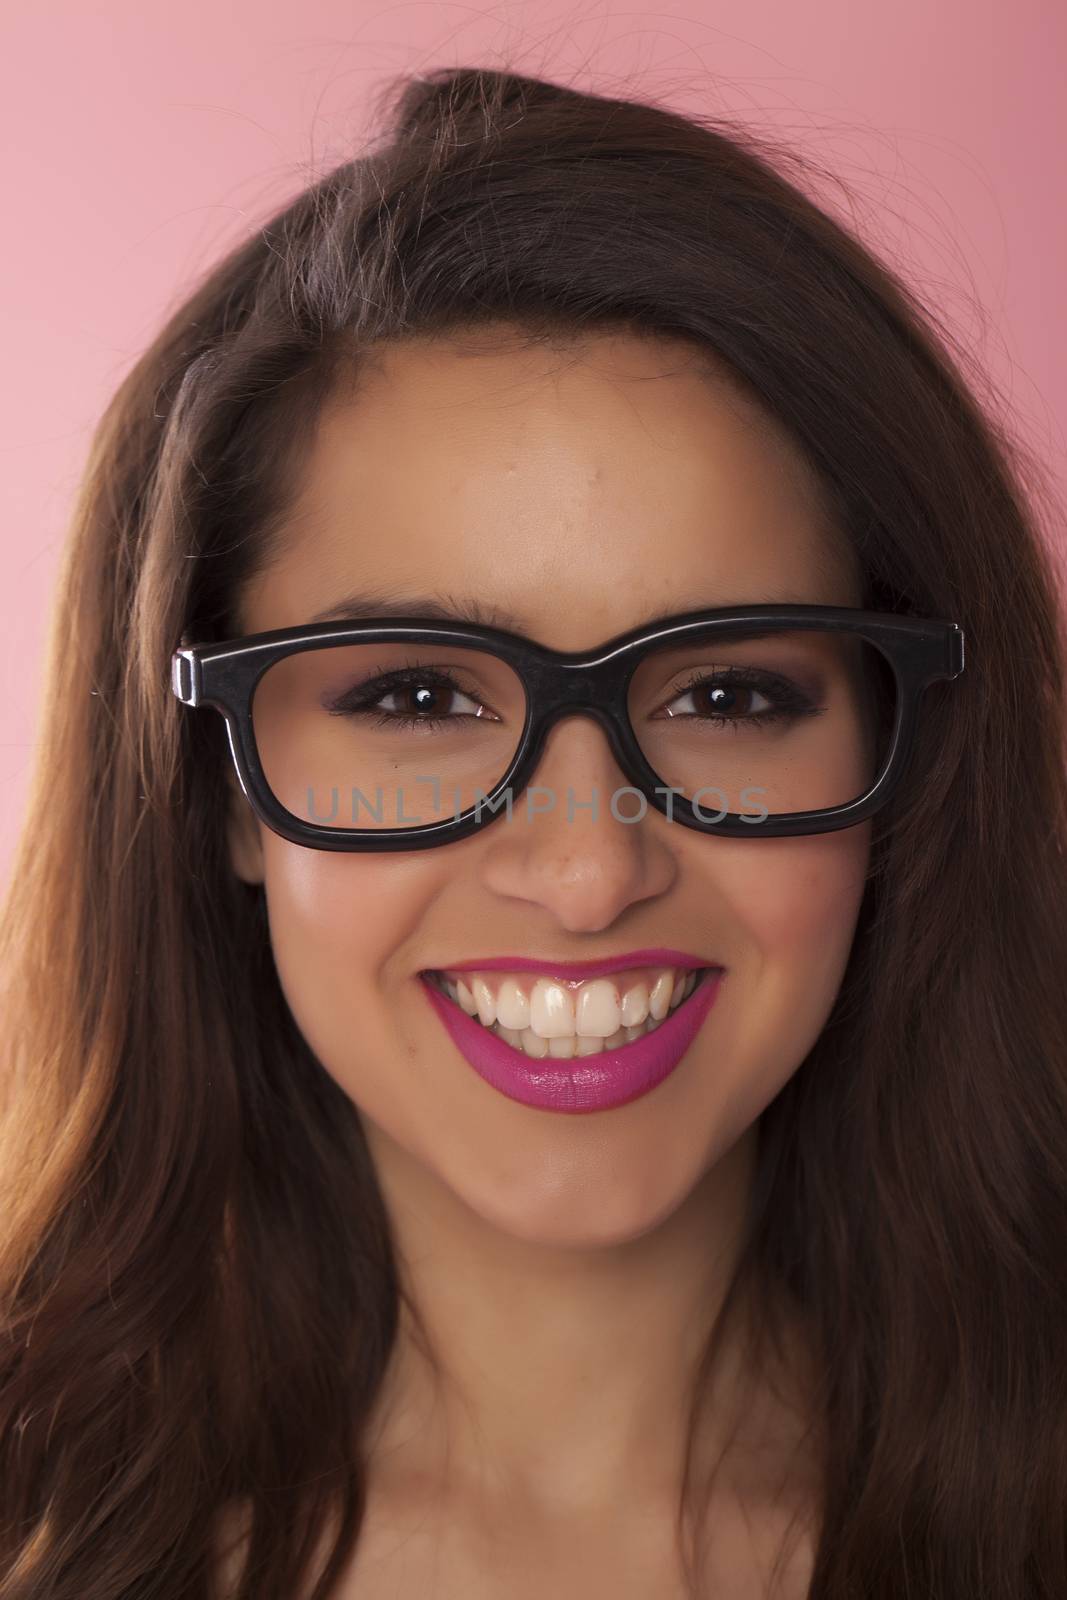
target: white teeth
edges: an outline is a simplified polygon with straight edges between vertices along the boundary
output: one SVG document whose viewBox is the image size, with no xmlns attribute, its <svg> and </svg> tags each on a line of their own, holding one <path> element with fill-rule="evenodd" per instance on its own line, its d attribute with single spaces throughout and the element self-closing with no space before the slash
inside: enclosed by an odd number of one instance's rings
<svg viewBox="0 0 1067 1600">
<path fill-rule="evenodd" d="M 462 979 L 457 979 L 454 986 L 455 992 L 454 996 L 466 1014 L 473 1016 L 477 1013 L 478 1007 L 470 990 Z M 446 983 L 446 987 L 451 994 L 453 990 L 453 986 Z"/>
<path fill-rule="evenodd" d="M 606 1038 L 616 1032 L 620 1025 L 622 1009 L 613 983 L 605 979 L 598 979 L 583 985 L 578 993 L 576 1009 L 576 1033 L 582 1037 Z"/>
<path fill-rule="evenodd" d="M 537 979 L 531 992 L 530 1005 L 530 1027 L 545 1039 L 573 1037 L 575 1032 L 574 1000 L 570 991 L 560 984 L 542 977 Z"/>
<path fill-rule="evenodd" d="M 650 1015 L 658 1021 L 663 1019 L 668 1012 L 674 981 L 674 974 L 668 970 L 663 972 L 657 980 L 651 992 L 649 1003 Z"/>
<path fill-rule="evenodd" d="M 517 1049 L 534 1058 L 570 1059 L 587 1056 L 628 1043 L 653 1030 L 692 993 L 701 974 L 697 971 L 662 968 L 650 990 L 647 982 L 639 979 L 620 996 L 614 982 L 606 977 L 589 981 L 574 989 L 547 977 L 539 977 L 528 992 L 515 976 L 503 976 L 496 995 L 482 974 L 468 974 L 469 984 L 461 977 L 451 978 L 442 973 L 435 975 L 435 982 L 462 1010 Z"/>
<path fill-rule="evenodd" d="M 487 1027 L 496 1020 L 496 1012 L 494 999 L 491 991 L 485 980 L 476 975 L 473 980 L 472 991 L 477 1008 L 477 1012 L 480 1022 Z"/>
<path fill-rule="evenodd" d="M 621 1024 L 629 1028 L 642 1023 L 647 1019 L 649 1012 L 649 992 L 647 984 L 640 982 L 634 988 L 627 991 L 623 998 L 621 1008 Z"/>
<path fill-rule="evenodd" d="M 498 1024 L 510 1030 L 520 1031 L 530 1025 L 531 1006 L 529 997 L 522 991 L 514 978 L 506 977 L 501 984 L 496 1003 L 496 1017 Z"/>
<path fill-rule="evenodd" d="M 546 1039 L 532 1029 L 514 1030 L 495 1024 L 490 1029 L 514 1048 L 535 1059 L 577 1059 L 593 1055 L 605 1050 L 616 1049 L 655 1030 L 661 1025 L 660 1021 L 650 1016 L 645 1023 L 627 1027 L 620 1027 L 612 1034 L 606 1037 L 573 1035 L 569 1036 L 558 1036 Z"/>
</svg>

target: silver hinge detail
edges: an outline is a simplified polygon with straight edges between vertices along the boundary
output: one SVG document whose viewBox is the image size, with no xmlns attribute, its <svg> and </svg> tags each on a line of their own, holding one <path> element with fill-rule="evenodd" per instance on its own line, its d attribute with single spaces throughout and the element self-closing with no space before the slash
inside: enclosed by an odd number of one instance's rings
<svg viewBox="0 0 1067 1600">
<path fill-rule="evenodd" d="M 176 697 L 185 704 L 196 706 L 199 696 L 199 678 L 198 665 L 190 653 L 180 649 L 174 653 L 172 660 L 172 688 Z"/>
</svg>

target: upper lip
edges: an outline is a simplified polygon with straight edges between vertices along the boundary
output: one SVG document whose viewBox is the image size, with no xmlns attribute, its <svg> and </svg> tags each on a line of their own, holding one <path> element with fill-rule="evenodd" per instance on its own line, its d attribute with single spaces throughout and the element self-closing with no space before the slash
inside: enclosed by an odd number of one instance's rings
<svg viewBox="0 0 1067 1600">
<path fill-rule="evenodd" d="M 473 971 L 530 971 L 563 978 L 578 980 L 596 977 L 620 970 L 645 966 L 659 966 L 693 970 L 718 965 L 708 959 L 670 948 L 657 947 L 635 950 L 601 958 L 583 961 L 551 961 L 523 956 L 498 956 L 453 963 L 437 968 L 423 970 L 452 972 Z"/>
</svg>

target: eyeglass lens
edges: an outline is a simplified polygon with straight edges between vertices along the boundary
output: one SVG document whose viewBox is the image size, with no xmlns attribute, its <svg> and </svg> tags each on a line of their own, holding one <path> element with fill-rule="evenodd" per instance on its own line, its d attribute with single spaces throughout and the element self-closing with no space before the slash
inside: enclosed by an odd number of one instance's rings
<svg viewBox="0 0 1067 1600">
<path fill-rule="evenodd" d="M 486 798 L 504 778 L 518 748 L 527 710 L 524 682 L 507 662 L 481 649 L 399 641 L 334 644 L 295 651 L 271 665 L 257 683 L 251 710 L 257 750 L 268 786 L 283 807 L 302 821 L 334 828 L 424 827 L 456 817 Z M 642 658 L 628 683 L 627 710 L 637 742 L 662 785 L 697 803 L 708 818 L 731 811 L 757 819 L 844 805 L 868 793 L 883 768 L 895 709 L 895 681 L 887 660 L 876 646 L 854 633 L 819 629 L 795 629 L 657 645 Z M 576 802 L 589 800 L 577 775 L 570 784 Z M 566 794 L 554 797 L 557 809 L 566 806 Z"/>
</svg>

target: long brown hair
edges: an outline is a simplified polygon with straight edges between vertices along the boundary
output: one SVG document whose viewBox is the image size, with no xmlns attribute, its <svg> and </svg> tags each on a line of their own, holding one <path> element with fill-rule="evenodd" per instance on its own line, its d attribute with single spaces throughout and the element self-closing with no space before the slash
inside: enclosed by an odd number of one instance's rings
<svg viewBox="0 0 1067 1600">
<path fill-rule="evenodd" d="M 389 1225 L 356 1110 L 300 1036 L 276 981 L 262 893 L 234 877 L 225 846 L 227 751 L 221 718 L 187 714 L 169 692 L 169 657 L 180 636 L 227 637 L 241 586 L 264 558 L 322 403 L 357 376 L 368 344 L 504 319 L 536 338 L 619 326 L 692 340 L 730 367 L 806 451 L 858 556 L 868 607 L 959 621 L 968 639 L 965 674 L 926 691 L 920 741 L 899 796 L 876 820 L 869 880 L 845 980 L 823 1035 L 761 1119 L 756 1177 L 738 1271 L 695 1386 L 683 1498 L 717 1341 L 734 1306 L 754 1304 L 753 1349 L 787 1301 L 813 1331 L 812 1423 L 823 1446 L 812 1600 L 1040 1600 L 1067 1595 L 1067 737 L 1062 597 L 1023 451 L 963 378 L 963 360 L 908 290 L 788 175 L 789 158 L 732 127 L 512 74 L 459 68 L 400 84 L 384 138 L 301 194 L 208 273 L 125 378 L 99 424 L 69 536 L 53 620 L 39 761 L 4 913 L 0 1307 L 0 1594 L 4 1600 L 193 1600 L 210 1595 L 218 1508 L 250 1508 L 242 1598 L 292 1600 L 332 1519 L 336 1535 L 313 1597 L 324 1600 L 358 1538 L 367 1495 L 361 1439 L 396 1338 L 402 1300 Z"/>
</svg>

